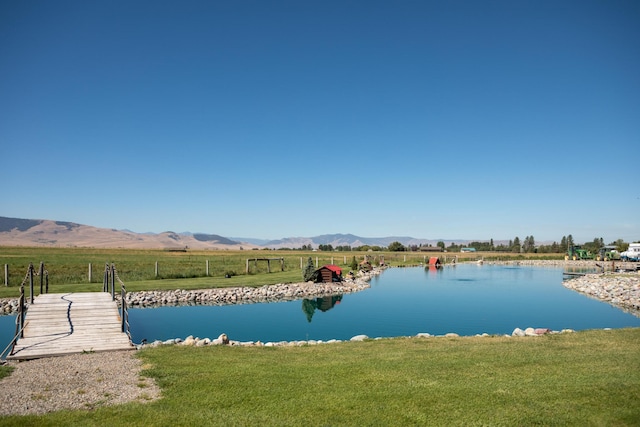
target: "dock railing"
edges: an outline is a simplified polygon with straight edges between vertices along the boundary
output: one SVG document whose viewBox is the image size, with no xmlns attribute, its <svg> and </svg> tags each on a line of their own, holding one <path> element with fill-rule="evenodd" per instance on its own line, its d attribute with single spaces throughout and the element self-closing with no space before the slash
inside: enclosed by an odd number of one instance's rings
<svg viewBox="0 0 640 427">
<path fill-rule="evenodd" d="M 0 359 L 3 358 L 8 349 L 12 349 L 9 354 L 12 354 L 16 343 L 18 339 L 23 337 L 23 332 L 26 325 L 25 323 L 26 309 L 25 284 L 29 281 L 30 293 L 30 304 L 34 304 L 34 276 L 40 276 L 40 294 L 44 293 L 48 293 L 48 271 L 46 270 L 43 262 L 41 261 L 38 273 L 35 273 L 35 269 L 32 262 L 30 263 L 26 274 L 20 286 L 20 296 L 18 301 L 15 332 L 14 336 L 10 342 L 0 355 Z"/>
<path fill-rule="evenodd" d="M 106 292 L 110 292 L 113 300 L 115 300 L 115 282 L 117 280 L 121 287 L 120 294 L 120 306 L 121 328 L 122 332 L 126 333 L 131 341 L 130 326 L 128 316 L 128 307 L 126 299 L 126 287 L 124 283 L 118 275 L 115 264 L 106 263 L 104 276 L 103 291 Z"/>
</svg>

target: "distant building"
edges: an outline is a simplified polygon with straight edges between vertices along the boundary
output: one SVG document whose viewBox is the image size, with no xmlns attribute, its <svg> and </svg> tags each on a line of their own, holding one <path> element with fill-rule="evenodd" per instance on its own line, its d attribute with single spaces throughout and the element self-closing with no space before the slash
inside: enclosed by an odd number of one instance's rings
<svg viewBox="0 0 640 427">
<path fill-rule="evenodd" d="M 418 249 L 419 251 L 424 252 L 442 252 L 443 250 L 441 247 L 437 246 L 420 246 Z"/>
<path fill-rule="evenodd" d="M 460 249 L 460 252 L 476 252 L 476 248 L 470 247 L 464 247 Z"/>
</svg>

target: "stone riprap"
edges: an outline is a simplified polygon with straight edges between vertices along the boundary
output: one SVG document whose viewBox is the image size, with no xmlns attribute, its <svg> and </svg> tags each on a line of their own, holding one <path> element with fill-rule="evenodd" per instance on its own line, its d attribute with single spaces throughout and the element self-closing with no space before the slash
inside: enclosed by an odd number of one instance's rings
<svg viewBox="0 0 640 427">
<path fill-rule="evenodd" d="M 333 283 L 319 283 L 307 282 L 291 284 L 285 284 L 267 285 L 259 287 L 243 287 L 221 288 L 198 290 L 181 290 L 128 292 L 126 296 L 127 304 L 132 307 L 149 307 L 191 305 L 225 305 L 285 301 L 358 292 L 370 287 L 369 282 L 373 276 L 379 275 L 383 270 L 376 268 L 368 272 L 359 272 L 355 278 Z M 0 302 L 0 314 L 16 314 L 18 307 L 18 298 L 2 298 Z M 120 301 L 120 296 L 116 293 L 116 299 Z"/>
<path fill-rule="evenodd" d="M 17 298 L 4 298 L 0 300 L 0 314 L 5 315 L 13 314 L 18 312 L 18 306 L 19 302 Z"/>
<path fill-rule="evenodd" d="M 628 312 L 640 317 L 640 273 L 617 273 L 589 274 L 564 281 L 563 285 L 568 288 L 609 303 Z"/>
<path fill-rule="evenodd" d="M 129 292 L 126 297 L 128 305 L 134 307 L 150 307 L 188 305 L 222 305 L 245 304 L 294 300 L 357 292 L 370 287 L 369 282 L 372 276 L 380 274 L 381 270 L 376 269 L 370 272 L 361 274 L 355 279 L 347 279 L 341 282 L 327 283 L 319 283 L 307 282 L 291 284 L 285 284 L 267 285 L 259 287 L 238 287 L 197 290 L 144 291 L 138 292 Z"/>
<path fill-rule="evenodd" d="M 597 269 L 607 271 L 615 271 L 620 269 L 625 270 L 635 270 L 637 267 L 637 263 L 630 262 L 614 261 L 577 260 L 544 260 L 528 259 L 526 260 L 505 260 L 499 261 L 491 260 L 483 261 L 484 264 L 491 265 L 512 265 L 546 267 L 561 267 L 575 269 Z M 478 261 L 470 261 L 474 263 Z"/>
<path fill-rule="evenodd" d="M 180 338 L 171 339 L 163 341 L 159 340 L 149 343 L 144 343 L 137 345 L 138 349 L 168 345 L 179 345 L 196 347 L 222 345 L 253 347 L 282 347 L 311 346 L 344 342 L 359 342 L 369 340 L 393 339 L 399 337 L 383 337 L 371 338 L 366 335 L 357 335 L 348 340 L 341 340 L 333 339 L 324 341 L 320 340 L 285 341 L 275 342 L 247 341 L 238 341 L 232 340 L 224 333 L 215 339 L 205 338 L 190 336 L 184 339 Z M 548 334 L 573 333 L 574 331 L 570 329 L 565 329 L 561 331 L 553 331 L 549 329 L 541 328 L 533 328 L 529 327 L 524 330 L 516 327 L 511 335 L 499 335 L 506 337 L 531 337 L 540 336 Z M 414 338 L 454 338 L 461 337 L 456 333 L 447 333 L 443 335 L 434 335 L 427 333 L 418 333 Z M 492 335 L 485 333 L 473 335 L 476 337 L 489 337 L 497 335 Z"/>
</svg>

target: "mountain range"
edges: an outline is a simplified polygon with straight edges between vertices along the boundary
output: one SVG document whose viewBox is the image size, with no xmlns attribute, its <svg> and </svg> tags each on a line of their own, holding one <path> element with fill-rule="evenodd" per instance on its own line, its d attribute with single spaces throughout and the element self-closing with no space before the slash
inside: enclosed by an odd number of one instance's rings
<svg viewBox="0 0 640 427">
<path fill-rule="evenodd" d="M 402 243 L 404 246 L 419 245 L 434 245 L 442 239 L 448 246 L 450 243 L 466 243 L 466 240 L 445 240 L 440 238 L 439 240 L 418 239 L 406 236 L 360 237 L 352 234 L 327 234 L 313 237 L 288 237 L 279 240 L 262 240 L 253 238 L 227 238 L 216 234 L 181 232 L 181 233 L 169 231 L 163 233 L 136 233 L 128 230 L 100 228 L 71 222 L 0 217 L 0 246 L 36 246 L 36 247 L 93 247 L 93 248 L 167 249 L 174 250 L 189 248 L 194 250 L 236 250 L 236 249 L 264 249 L 299 248 L 307 244 L 315 248 L 321 245 L 358 247 L 358 246 L 386 246 L 395 241 Z"/>
</svg>

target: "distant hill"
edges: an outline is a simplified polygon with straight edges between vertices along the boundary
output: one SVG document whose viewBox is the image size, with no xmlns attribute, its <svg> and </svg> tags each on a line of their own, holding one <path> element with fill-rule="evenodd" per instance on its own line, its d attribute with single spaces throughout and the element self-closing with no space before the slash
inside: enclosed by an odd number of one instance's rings
<svg viewBox="0 0 640 427">
<path fill-rule="evenodd" d="M 439 240 L 444 241 L 447 246 L 452 242 L 457 244 L 468 242 L 465 240 L 445 240 L 417 239 L 412 237 L 402 236 L 376 237 L 371 238 L 358 236 L 351 234 L 327 234 L 313 237 L 293 237 L 269 241 L 263 244 L 264 247 L 275 249 L 284 248 L 298 248 L 304 245 L 309 245 L 316 247 L 319 245 L 330 245 L 334 247 L 341 246 L 359 247 L 364 245 L 386 247 L 391 243 L 397 241 L 406 246 L 417 245 L 421 245 L 426 246 L 430 245 L 435 246 Z"/>
<path fill-rule="evenodd" d="M 170 231 L 159 233 L 137 233 L 127 230 L 120 230 L 101 228 L 64 221 L 41 220 L 0 217 L 0 245 L 7 246 L 85 247 L 104 248 L 159 249 L 182 249 L 187 248 L 196 250 L 237 249 L 256 249 L 263 248 L 276 249 L 287 248 L 296 249 L 306 245 L 316 248 L 320 245 L 359 247 L 364 245 L 386 247 L 391 243 L 397 241 L 406 246 L 417 245 L 435 246 L 441 240 L 448 246 L 452 243 L 467 244 L 468 240 L 422 239 L 405 236 L 373 237 L 363 237 L 350 234 L 328 234 L 311 237 L 290 237 L 271 241 L 249 238 L 227 238 L 216 234 L 194 233 L 186 232 L 178 233 Z"/>
<path fill-rule="evenodd" d="M 0 245 L 9 246 L 81 247 L 108 248 L 157 249 L 238 249 L 242 248 L 251 249 L 254 245 L 231 240 L 217 235 L 200 233 L 196 234 L 181 234 L 169 231 L 157 234 L 151 233 L 135 233 L 130 231 L 100 228 L 68 222 L 45 220 L 37 220 L 0 217 Z"/>
</svg>

